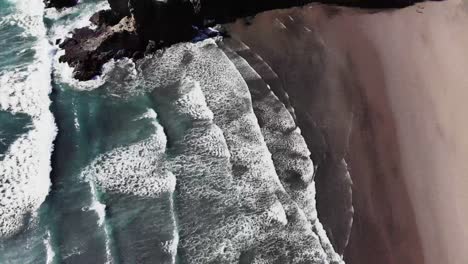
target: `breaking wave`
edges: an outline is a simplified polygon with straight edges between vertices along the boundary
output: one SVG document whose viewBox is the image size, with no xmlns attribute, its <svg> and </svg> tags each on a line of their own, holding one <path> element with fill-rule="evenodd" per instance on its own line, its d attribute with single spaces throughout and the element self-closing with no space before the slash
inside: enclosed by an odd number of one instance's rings
<svg viewBox="0 0 468 264">
<path fill-rule="evenodd" d="M 21 113 L 31 117 L 31 123 L 29 131 L 23 134 L 9 146 L 0 164 L 0 236 L 9 236 L 19 231 L 27 220 L 27 216 L 37 210 L 48 194 L 50 183 L 49 174 L 51 170 L 50 159 L 56 131 L 53 115 L 49 110 L 50 100 L 48 96 L 51 91 L 50 66 L 50 47 L 46 39 L 46 30 L 43 20 L 44 7 L 42 1 L 21 1 L 3 2 L 12 13 L 0 17 L 0 37 L 7 40 L 5 50 L 9 50 L 8 46 L 12 47 L 10 53 L 2 54 L 6 59 L 17 56 L 15 47 L 20 46 L 24 55 L 9 67 L 3 67 L 0 71 L 0 110 L 7 111 L 14 114 Z M 16 37 L 12 38 L 11 31 Z"/>
<path fill-rule="evenodd" d="M 272 263 L 279 259 L 286 263 L 338 263 L 342 261 L 334 252 L 317 218 L 315 203 L 314 167 L 300 130 L 295 124 L 293 108 L 282 103 L 248 64 L 220 49 L 217 42 L 211 39 L 194 44 L 186 43 L 175 45 L 153 56 L 148 56 L 137 62 L 126 59 L 110 62 L 104 66 L 104 75 L 88 82 L 78 82 L 72 78 L 72 68 L 57 61 L 62 52 L 53 53 L 47 39 L 43 18 L 43 3 L 22 0 L 11 6 L 18 12 L 0 18 L 0 24 L 20 28 L 22 38 L 34 39 L 33 46 L 23 48 L 34 52 L 30 60 L 12 68 L 0 68 L 0 110 L 29 115 L 32 121 L 29 130 L 11 144 L 0 162 L 0 236 L 11 235 L 20 229 L 27 215 L 34 212 L 44 200 L 49 190 L 50 157 L 56 132 L 53 116 L 49 110 L 50 77 L 52 68 L 58 84 L 69 86 L 60 91 L 78 97 L 103 87 L 104 100 L 92 98 L 88 105 L 73 107 L 71 127 L 78 134 L 101 129 L 96 127 L 100 120 L 85 123 L 84 119 L 100 118 L 98 110 L 109 97 L 118 97 L 123 101 L 140 95 L 150 102 L 146 111 L 133 120 L 151 123 L 151 129 L 144 129 L 147 136 L 123 144 L 109 141 L 118 141 L 109 132 L 109 139 L 96 139 L 97 143 L 85 142 L 91 147 L 78 148 L 86 166 L 76 165 L 82 178 L 62 181 L 76 186 L 60 186 L 60 192 L 69 191 L 86 181 L 89 198 L 76 203 L 94 217 L 83 216 L 92 231 L 103 232 L 105 241 L 84 237 L 90 234 L 75 234 L 79 228 L 68 230 L 64 238 L 72 238 L 58 255 L 53 251 L 50 230 L 43 242 L 47 251 L 47 264 L 58 258 L 94 259 L 94 253 L 109 262 L 151 263 L 157 260 L 161 263 Z M 65 38 L 73 28 L 89 25 L 88 19 L 96 9 L 107 7 L 102 1 L 97 5 L 91 2 L 65 11 L 48 10 L 45 17 L 60 22 L 52 24 L 47 37 L 52 41 Z M 92 241 L 106 249 L 94 252 L 80 241 Z M 74 208 L 62 208 L 57 201 L 55 209 L 73 212 Z M 76 201 L 68 199 L 63 206 L 73 205 Z M 96 137 L 106 137 L 103 128 Z M 55 199 L 69 196 L 56 193 Z"/>
<path fill-rule="evenodd" d="M 166 216 L 162 208 L 154 209 L 167 227 L 171 225 L 172 235 L 167 232 L 162 236 L 172 238 L 162 244 L 172 244 L 172 257 L 176 254 L 183 263 L 233 262 L 240 261 L 269 263 L 276 259 L 288 259 L 292 262 L 331 263 L 341 263 L 341 259 L 333 250 L 317 219 L 315 205 L 314 169 L 310 154 L 291 113 L 265 85 L 265 92 L 249 83 L 249 78 L 259 78 L 254 71 L 242 71 L 221 51 L 212 39 L 196 44 L 180 44 L 169 48 L 160 54 L 146 57 L 132 66 L 128 74 L 140 81 L 128 94 L 147 93 L 154 102 L 154 109 L 150 109 L 142 118 L 154 118 L 155 132 L 148 138 L 128 146 L 116 148 L 98 157 L 85 169 L 84 174 L 93 179 L 110 197 L 106 203 L 115 210 L 116 219 L 113 225 L 117 233 L 128 233 L 118 219 L 125 214 L 122 208 L 136 197 L 145 197 L 159 200 L 161 204 L 174 202 L 171 208 L 171 217 Z M 129 260 L 149 261 L 138 257 L 136 248 L 117 238 L 118 243 L 126 253 Z M 150 224 L 147 216 L 139 222 L 143 229 Z M 175 195 L 175 199 L 164 200 L 165 194 Z M 168 263 L 173 263 L 173 259 L 166 258 Z M 239 73 L 250 73 L 244 77 Z"/>
</svg>

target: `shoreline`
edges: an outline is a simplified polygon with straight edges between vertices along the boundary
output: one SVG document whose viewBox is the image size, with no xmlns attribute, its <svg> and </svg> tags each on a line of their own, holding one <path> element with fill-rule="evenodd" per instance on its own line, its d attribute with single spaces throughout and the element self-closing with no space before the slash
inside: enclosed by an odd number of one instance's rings
<svg viewBox="0 0 468 264">
<path fill-rule="evenodd" d="M 327 166 L 343 156 L 347 162 L 353 182 L 354 221 L 350 242 L 344 255 L 347 263 L 371 263 L 410 264 L 463 263 L 468 262 L 468 256 L 462 249 L 468 242 L 468 235 L 463 223 L 468 217 L 468 197 L 463 191 L 468 182 L 464 177 L 468 169 L 462 160 L 468 153 L 468 128 L 463 123 L 463 102 L 468 96 L 463 87 L 468 81 L 466 72 L 468 68 L 468 13 L 462 2 L 455 1 L 429 2 L 398 10 L 376 12 L 359 9 L 310 5 L 306 7 L 266 12 L 258 15 L 247 25 L 241 20 L 229 26 L 233 37 L 242 41 L 265 60 L 280 77 L 296 111 L 303 134 L 312 133 L 307 143 L 318 166 Z M 330 198 L 333 194 L 319 188 L 316 196 Z M 317 142 L 317 132 L 325 137 L 325 142 Z M 326 182 L 331 173 L 316 176 Z M 339 202 L 328 199 L 321 199 L 329 203 Z"/>
</svg>

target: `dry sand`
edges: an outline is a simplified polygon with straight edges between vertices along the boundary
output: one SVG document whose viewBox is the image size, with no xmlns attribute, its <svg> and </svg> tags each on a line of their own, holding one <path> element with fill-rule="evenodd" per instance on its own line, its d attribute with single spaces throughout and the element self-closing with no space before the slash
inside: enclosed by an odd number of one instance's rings
<svg viewBox="0 0 468 264">
<path fill-rule="evenodd" d="M 344 8 L 333 8 L 317 5 L 258 14 L 250 27 L 240 20 L 231 27 L 233 36 L 241 40 L 267 61 L 280 77 L 296 109 L 304 134 L 314 134 L 307 139 L 319 168 L 342 158 L 347 161 L 353 182 L 354 224 L 345 257 L 348 263 L 399 264 L 468 264 L 468 8 L 462 2 L 454 1 L 425 3 L 400 10 L 375 12 Z M 333 175 L 316 175 L 324 181 Z M 325 196 L 332 196 L 325 190 L 317 190 Z M 321 143 L 317 138 L 318 134 L 325 138 Z"/>
</svg>

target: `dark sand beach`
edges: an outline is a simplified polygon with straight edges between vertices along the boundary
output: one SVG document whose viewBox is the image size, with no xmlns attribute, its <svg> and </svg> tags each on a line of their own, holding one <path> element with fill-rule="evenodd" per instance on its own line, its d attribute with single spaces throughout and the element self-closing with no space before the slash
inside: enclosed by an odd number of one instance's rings
<svg viewBox="0 0 468 264">
<path fill-rule="evenodd" d="M 352 194 L 354 217 L 349 242 L 344 252 L 346 263 L 419 264 L 461 264 L 468 263 L 468 232 L 466 227 L 468 216 L 468 161 L 468 127 L 466 117 L 468 94 L 468 9 L 464 3 L 455 0 L 443 2 L 429 2 L 398 10 L 365 10 L 317 5 L 262 13 L 250 20 L 240 20 L 230 26 L 230 33 L 266 61 L 277 74 L 296 112 L 298 122 L 306 139 L 317 167 L 317 195 L 319 215 L 334 243 L 340 247 L 346 244 L 348 232 L 346 221 L 333 220 L 331 216 L 339 214 L 344 202 L 343 194 L 330 188 L 337 177 L 344 177 L 347 168 L 353 181 Z"/>
</svg>

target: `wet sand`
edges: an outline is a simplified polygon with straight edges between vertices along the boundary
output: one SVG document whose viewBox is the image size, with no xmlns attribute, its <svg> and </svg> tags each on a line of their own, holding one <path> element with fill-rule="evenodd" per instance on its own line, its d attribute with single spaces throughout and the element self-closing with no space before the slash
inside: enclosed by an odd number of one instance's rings
<svg viewBox="0 0 468 264">
<path fill-rule="evenodd" d="M 463 264 L 468 262 L 468 129 L 466 118 L 468 95 L 468 8 L 458 0 L 444 2 L 432 2 L 392 11 L 373 11 L 312 5 L 305 7 L 263 13 L 248 21 L 240 20 L 230 27 L 233 37 L 242 41 L 263 58 L 278 75 L 296 111 L 298 122 L 311 150 L 313 159 L 318 167 L 316 176 L 319 216 L 339 244 L 346 243 L 346 228 L 339 220 L 340 212 L 334 209 L 342 205 L 342 194 L 332 189 L 333 177 L 343 177 L 342 165 L 347 164 L 352 180 L 354 216 L 350 239 L 344 254 L 347 263 L 400 264 Z"/>
</svg>

